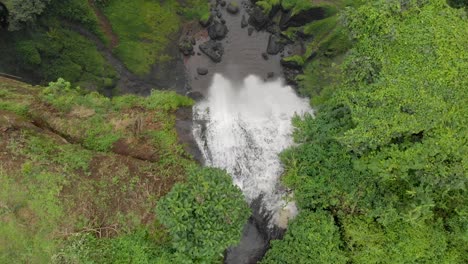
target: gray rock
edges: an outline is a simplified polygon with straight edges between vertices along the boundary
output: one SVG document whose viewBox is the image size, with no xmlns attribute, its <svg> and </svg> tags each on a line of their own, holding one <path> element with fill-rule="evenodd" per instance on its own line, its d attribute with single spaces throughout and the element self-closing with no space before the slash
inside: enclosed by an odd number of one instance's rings
<svg viewBox="0 0 468 264">
<path fill-rule="evenodd" d="M 237 14 L 239 12 L 239 8 L 237 4 L 237 3 L 230 2 L 227 6 L 226 10 L 227 10 L 228 13 L 233 14 Z"/>
<path fill-rule="evenodd" d="M 214 40 L 221 40 L 227 35 L 228 31 L 228 30 L 227 26 L 217 21 L 213 22 L 208 28 L 208 33 L 211 39 Z"/>
<path fill-rule="evenodd" d="M 224 49 L 221 43 L 217 42 L 213 40 L 210 40 L 201 44 L 199 47 L 201 51 L 205 54 L 214 62 L 218 63 L 221 61 L 223 53 L 224 53 Z"/>
<path fill-rule="evenodd" d="M 268 72 L 267 75 L 268 80 L 269 79 L 273 78 L 275 74 L 273 73 L 275 72 Z"/>
<path fill-rule="evenodd" d="M 186 92 L 186 96 L 196 101 L 200 101 L 204 99 L 204 96 L 199 92 L 195 91 L 191 91 L 187 93 Z"/>
<path fill-rule="evenodd" d="M 197 69 L 197 73 L 200 75 L 205 75 L 209 73 L 207 72 L 209 72 L 207 68 L 202 67 L 198 67 Z"/>
<path fill-rule="evenodd" d="M 269 58 L 268 54 L 264 52 L 264 53 L 261 54 L 263 59 L 266 60 L 270 59 Z"/>
<path fill-rule="evenodd" d="M 273 55 L 275 55 L 279 53 L 284 48 L 285 44 L 283 43 L 282 42 L 280 37 L 276 35 L 270 35 L 267 48 L 267 53 Z"/>
<path fill-rule="evenodd" d="M 251 25 L 256 28 L 254 29 L 261 30 L 267 26 L 269 22 L 269 18 L 268 15 L 264 14 L 262 9 L 260 7 L 256 6 L 249 12 L 250 16 L 248 21 L 250 25 Z"/>
<path fill-rule="evenodd" d="M 285 30 L 289 27 L 297 27 L 302 26 L 315 20 L 320 20 L 326 18 L 326 10 L 322 7 L 312 7 L 312 8 L 295 13 L 291 10 L 286 13 L 283 13 L 279 23 L 281 30 Z"/>
<path fill-rule="evenodd" d="M 253 34 L 254 28 L 250 27 L 248 29 L 248 36 L 251 36 Z"/>
<path fill-rule="evenodd" d="M 241 26 L 241 28 L 244 28 L 248 26 L 248 22 L 245 15 L 246 14 L 242 15 Z"/>
</svg>

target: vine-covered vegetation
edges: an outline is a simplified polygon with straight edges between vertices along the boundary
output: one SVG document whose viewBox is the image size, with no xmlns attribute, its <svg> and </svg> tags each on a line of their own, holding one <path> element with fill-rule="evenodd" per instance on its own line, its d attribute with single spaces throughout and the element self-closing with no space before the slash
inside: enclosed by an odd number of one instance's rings
<svg viewBox="0 0 468 264">
<path fill-rule="evenodd" d="M 283 153 L 282 158 L 286 165 L 285 184 L 295 190 L 295 197 L 301 209 L 300 215 L 290 227 L 284 240 L 274 242 L 263 263 L 467 263 L 468 259 L 467 159 L 468 116 L 466 87 L 468 87 L 468 22 L 465 10 L 452 8 L 443 0 L 413 1 L 382 1 L 369 1 L 356 8 L 347 8 L 343 15 L 344 25 L 355 43 L 339 68 L 337 79 L 323 87 L 315 118 L 309 117 L 293 120 L 296 126 L 295 139 L 300 145 Z"/>
</svg>

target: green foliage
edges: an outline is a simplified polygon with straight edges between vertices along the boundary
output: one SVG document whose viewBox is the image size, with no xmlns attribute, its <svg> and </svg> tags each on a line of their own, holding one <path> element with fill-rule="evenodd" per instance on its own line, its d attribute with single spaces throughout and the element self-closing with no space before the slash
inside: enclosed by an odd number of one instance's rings
<svg viewBox="0 0 468 264">
<path fill-rule="evenodd" d="M 57 82 L 51 82 L 48 87 L 43 90 L 43 99 L 56 108 L 64 112 L 69 112 L 76 106 L 82 106 L 90 108 L 99 113 L 104 113 L 106 110 L 111 109 L 111 101 L 107 98 L 95 92 L 88 92 L 82 91 L 79 87 L 75 88 L 71 88 L 71 84 L 60 77 Z M 82 125 L 88 128 L 83 137 L 83 145 L 88 149 L 100 151 L 108 151 L 117 140 L 121 137 L 120 133 L 114 131 L 113 127 L 110 123 L 106 122 L 104 116 L 100 115 L 93 115 L 85 121 Z"/>
<path fill-rule="evenodd" d="M 149 230 L 143 228 L 128 234 L 124 234 L 114 238 L 109 238 L 99 239 L 88 234 L 77 235 L 69 239 L 59 253 L 54 256 L 55 263 L 113 263 L 164 264 L 171 261 L 171 253 L 165 241 L 160 241 L 156 235 Z"/>
<path fill-rule="evenodd" d="M 350 250 L 350 257 L 354 263 L 441 263 L 462 263 L 460 258 L 452 253 L 447 253 L 447 235 L 440 221 L 435 223 L 425 223 L 411 224 L 400 220 L 387 224 L 385 227 L 369 218 L 359 217 L 352 217 L 345 220 L 343 224 L 345 231 L 345 236 L 348 242 L 348 246 Z"/>
<path fill-rule="evenodd" d="M 468 83 L 463 73 L 468 71 L 467 49 L 468 21 L 463 10 L 452 9 L 443 0 L 417 1 L 382 1 L 369 2 L 358 7 L 347 9 L 343 19 L 355 43 L 342 65 L 342 71 L 335 70 L 332 84 L 324 85 L 328 93 L 317 109 L 316 118 L 309 117 L 293 120 L 297 130 L 293 138 L 302 144 L 284 152 L 282 158 L 286 166 L 284 183 L 295 190 L 295 196 L 300 207 L 309 211 L 326 210 L 332 214 L 343 233 L 342 241 L 346 254 L 353 263 L 466 263 L 468 210 L 466 190 L 468 149 L 466 145 L 468 132 L 466 103 L 468 99 L 465 91 Z M 306 76 L 310 70 L 317 76 L 320 63 L 306 66 Z M 299 247 L 299 241 L 287 245 L 293 248 Z M 330 57 L 330 66 L 337 57 Z"/>
<path fill-rule="evenodd" d="M 304 264 L 313 263 L 329 263 L 344 264 L 348 262 L 342 249 L 342 243 L 339 236 L 339 230 L 335 225 L 332 217 L 329 213 L 322 211 L 311 212 L 307 211 L 302 211 L 290 225 L 285 236 L 282 241 L 276 240 L 271 243 L 272 248 L 267 253 L 261 263 L 268 264 L 285 263 L 283 264 L 294 263 Z"/>
<path fill-rule="evenodd" d="M 51 82 L 47 88 L 33 87 L 19 82 L 2 79 L 0 86 L 0 102 L 12 104 L 21 103 L 31 109 L 24 118 L 7 112 L 0 122 L 0 129 L 14 127 L 0 134 L 0 145 L 5 146 L 0 155 L 0 263 L 154 263 L 165 264 L 175 260 L 179 263 L 190 261 L 190 257 L 171 248 L 169 232 L 155 221 L 154 209 L 159 198 L 168 192 L 174 182 L 185 179 L 186 167 L 193 165 L 177 142 L 174 112 L 178 106 L 193 104 L 192 100 L 170 92 L 155 91 L 149 96 L 144 98 L 131 95 L 109 99 L 97 93 L 81 90 L 63 79 Z M 213 199 L 208 205 L 242 206 L 238 210 L 246 210 L 236 215 L 225 214 L 227 223 L 214 222 L 212 231 L 216 233 L 216 240 L 226 226 L 235 230 L 228 231 L 228 238 L 219 241 L 223 246 L 238 238 L 248 210 L 238 189 L 231 185 L 222 189 L 227 197 L 218 194 L 216 185 L 231 184 L 230 177 L 220 173 L 224 178 L 194 177 L 193 184 L 202 178 L 206 180 L 202 195 Z M 128 155 L 120 155 L 107 151 L 121 135 L 124 142 L 134 142 L 145 149 L 130 149 Z M 133 158 L 144 151 L 154 152 L 157 160 L 152 161 Z M 136 132 L 133 128 L 135 120 L 140 120 L 145 125 Z M 217 244 L 216 257 L 225 249 Z M 228 209 L 222 207 L 223 213 Z"/>
<path fill-rule="evenodd" d="M 291 62 L 292 62 L 299 66 L 303 66 L 305 62 L 302 56 L 297 55 L 293 55 L 293 56 L 286 57 L 285 56 L 284 61 Z"/>
<path fill-rule="evenodd" d="M 321 3 L 321 1 L 301 0 L 262 0 L 255 2 L 256 5 L 261 7 L 265 13 L 269 13 L 275 7 L 280 7 L 284 10 L 292 10 L 292 15 L 296 14 L 302 11 L 317 7 L 320 7 L 324 9 L 326 14 L 326 17 L 334 15 L 337 11 L 336 7 L 350 1 L 336 0 L 338 1 L 325 1 L 325 3 Z"/>
<path fill-rule="evenodd" d="M 98 23 L 98 19 L 94 11 L 90 5 L 88 0 L 52 0 L 51 4 L 47 11 L 51 13 L 51 15 L 63 18 L 67 20 L 79 23 L 83 25 L 90 30 L 95 33 L 102 37 L 103 33 L 102 33 Z"/>
<path fill-rule="evenodd" d="M 211 15 L 210 9 L 210 5 L 209 1 L 205 0 L 189 0 L 186 5 L 186 7 L 182 7 L 183 16 L 188 19 L 191 20 L 195 19 L 200 20 L 204 22 L 208 21 Z"/>
<path fill-rule="evenodd" d="M 20 0 L 7 0 L 6 4 L 10 14 L 9 21 L 9 30 L 18 30 L 22 28 L 26 24 L 34 23 L 37 17 L 37 16 L 41 15 L 51 0 L 32 0 L 28 1 Z"/>
<path fill-rule="evenodd" d="M 22 41 L 17 44 L 18 53 L 22 56 L 24 60 L 23 64 L 36 65 L 40 65 L 41 63 L 41 56 L 35 45 L 36 44 L 32 41 Z"/>
<path fill-rule="evenodd" d="M 0 209 L 0 263 L 22 263 L 26 262 L 37 263 L 48 263 L 56 247 L 56 241 L 50 240 L 50 234 L 63 219 L 63 211 L 58 200 L 58 196 L 63 180 L 62 176 L 49 173 L 44 173 L 36 170 L 29 164 L 25 164 L 21 184 L 17 184 L 15 177 L 19 175 L 7 175 L 1 166 L 0 169 L 0 199 L 2 202 Z"/>
<path fill-rule="evenodd" d="M 120 41 L 115 51 L 116 55 L 121 59 L 130 70 L 137 74 L 142 75 L 148 74 L 153 64 L 164 59 L 167 55 L 163 54 L 165 49 L 169 43 L 169 38 L 179 30 L 179 17 L 175 15 L 179 5 L 173 0 L 161 2 L 145 0 L 125 1 L 127 0 L 115 0 L 109 2 L 103 9 Z"/>
<path fill-rule="evenodd" d="M 169 110 L 174 110 L 182 106 L 190 106 L 193 104 L 193 100 L 187 97 L 179 95 L 173 91 L 169 92 L 159 91 L 153 90 L 150 96 L 144 100 L 144 107 L 150 110 L 160 109 L 168 111 Z"/>
<path fill-rule="evenodd" d="M 50 22 L 50 29 L 46 32 L 39 31 L 33 34 L 19 33 L 15 35 L 11 35 L 6 41 L 13 42 L 14 50 L 10 51 L 18 55 L 18 61 L 24 71 L 32 71 L 37 72 L 44 80 L 53 80 L 62 77 L 74 83 L 78 83 L 87 84 L 92 83 L 94 87 L 103 88 L 109 85 L 107 80 L 116 78 L 116 71 L 105 60 L 91 41 L 77 33 L 69 30 L 64 29 L 58 24 L 54 24 L 55 22 Z"/>
<path fill-rule="evenodd" d="M 223 252 L 226 248 L 239 242 L 243 226 L 249 215 L 249 210 L 240 190 L 232 184 L 232 179 L 222 170 L 209 168 L 199 169 L 192 168 L 189 172 L 189 176 L 186 183 L 179 183 L 174 186 L 170 193 L 158 202 L 157 211 L 158 219 L 167 227 L 172 238 L 172 244 L 178 258 L 185 263 L 209 263 L 220 260 Z"/>
<path fill-rule="evenodd" d="M 84 137 L 83 144 L 86 148 L 93 150 L 105 152 L 110 150 L 112 146 L 116 141 L 122 137 L 121 133 L 115 132 L 112 125 L 108 123 L 100 116 L 95 116 L 88 120 L 89 128 L 86 133 Z"/>
<path fill-rule="evenodd" d="M 273 7 L 278 6 L 280 5 L 282 1 L 280 0 L 260 0 L 262 1 L 257 1 L 255 4 L 261 7 L 265 13 L 270 13 L 273 8 Z"/>
<path fill-rule="evenodd" d="M 7 101 L 0 101 L 0 110 L 4 110 L 12 112 L 21 116 L 27 116 L 28 114 L 29 108 L 27 105 L 20 103 L 13 102 Z"/>
<path fill-rule="evenodd" d="M 187 97 L 179 95 L 172 91 L 165 91 L 153 90 L 150 96 L 143 98 L 133 95 L 125 95 L 116 97 L 112 99 L 112 104 L 116 110 L 134 107 L 143 107 L 149 110 L 161 110 L 168 111 L 175 110 L 180 107 L 189 106 L 193 105 L 193 100 Z"/>
</svg>

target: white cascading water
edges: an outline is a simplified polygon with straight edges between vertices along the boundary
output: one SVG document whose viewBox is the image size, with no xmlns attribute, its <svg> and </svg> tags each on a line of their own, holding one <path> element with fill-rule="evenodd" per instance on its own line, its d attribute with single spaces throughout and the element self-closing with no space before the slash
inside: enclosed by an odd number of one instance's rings
<svg viewBox="0 0 468 264">
<path fill-rule="evenodd" d="M 293 144 L 291 136 L 293 129 L 291 122 L 292 116 L 312 112 L 307 99 L 299 98 L 290 86 L 285 86 L 281 80 L 266 82 L 255 76 L 248 76 L 243 83 L 236 85 L 219 74 L 215 74 L 206 99 L 197 103 L 194 107 L 193 115 L 194 123 L 194 135 L 198 145 L 205 159 L 206 165 L 225 169 L 232 175 L 234 183 L 240 187 L 249 202 L 262 195 L 263 209 L 268 210 L 271 217 L 269 224 L 285 228 L 289 218 L 294 217 L 297 211 L 294 203 L 285 201 L 285 195 L 279 188 L 279 178 L 282 172 L 282 167 L 278 155 L 283 150 Z"/>
</svg>

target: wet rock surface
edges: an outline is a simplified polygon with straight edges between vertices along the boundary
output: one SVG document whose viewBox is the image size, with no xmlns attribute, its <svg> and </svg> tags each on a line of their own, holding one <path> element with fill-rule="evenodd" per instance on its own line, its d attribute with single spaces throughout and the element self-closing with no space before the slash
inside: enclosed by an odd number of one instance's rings
<svg viewBox="0 0 468 264">
<path fill-rule="evenodd" d="M 209 40 L 199 46 L 200 50 L 206 55 L 214 62 L 218 63 L 221 62 L 222 57 L 224 53 L 224 49 L 221 43 L 213 40 Z"/>
<path fill-rule="evenodd" d="M 244 15 L 246 14 L 242 15 L 241 26 L 241 28 L 244 28 L 248 26 L 248 22 L 246 16 Z"/>
<path fill-rule="evenodd" d="M 280 28 L 283 30 L 287 29 L 289 27 L 297 27 L 302 26 L 306 24 L 315 20 L 325 19 L 325 11 L 323 8 L 319 7 L 315 7 L 307 10 L 302 11 L 298 12 L 300 13 L 294 14 L 292 10 L 288 12 L 283 14 L 279 23 Z"/>
<path fill-rule="evenodd" d="M 275 55 L 282 51 L 284 49 L 285 43 L 283 39 L 277 35 L 272 35 L 274 34 L 270 35 L 267 48 L 267 53 L 271 55 Z"/>
<path fill-rule="evenodd" d="M 200 75 L 204 75 L 208 74 L 209 70 L 207 68 L 203 67 L 198 67 L 197 69 L 197 73 Z"/>
<path fill-rule="evenodd" d="M 208 28 L 208 33 L 209 37 L 213 40 L 221 40 L 225 38 L 228 32 L 228 29 L 226 25 L 218 21 L 214 21 Z"/>
<path fill-rule="evenodd" d="M 252 10 L 248 11 L 250 16 L 248 21 L 250 25 L 251 25 L 257 30 L 261 30 L 265 28 L 268 24 L 270 21 L 268 15 L 264 14 L 261 8 L 257 6 L 255 6 Z"/>
</svg>

